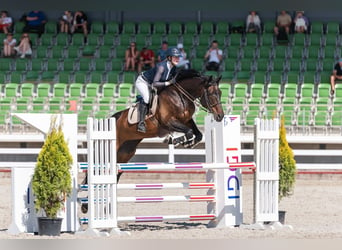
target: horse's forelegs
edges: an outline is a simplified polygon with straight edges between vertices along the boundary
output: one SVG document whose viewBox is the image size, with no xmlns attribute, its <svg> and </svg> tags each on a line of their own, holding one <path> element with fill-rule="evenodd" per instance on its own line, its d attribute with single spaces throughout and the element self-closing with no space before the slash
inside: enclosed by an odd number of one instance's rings
<svg viewBox="0 0 342 250">
<path fill-rule="evenodd" d="M 189 127 L 177 121 L 174 121 L 169 124 L 169 130 L 172 131 L 184 133 L 184 136 L 179 137 L 175 138 L 172 139 L 172 145 L 173 143 L 176 147 L 177 146 L 182 144 L 183 146 L 185 142 L 194 140 L 195 138 L 195 136 L 193 130 Z"/>
</svg>

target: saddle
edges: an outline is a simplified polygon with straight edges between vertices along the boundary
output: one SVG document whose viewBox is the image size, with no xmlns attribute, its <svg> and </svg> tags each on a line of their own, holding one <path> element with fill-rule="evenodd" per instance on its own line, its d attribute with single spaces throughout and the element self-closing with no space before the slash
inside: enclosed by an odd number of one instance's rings
<svg viewBox="0 0 342 250">
<path fill-rule="evenodd" d="M 139 101 L 131 105 L 128 111 L 128 123 L 131 124 L 137 124 L 139 121 L 138 112 L 140 103 Z M 151 100 L 148 106 L 150 107 L 145 118 L 145 120 L 150 118 L 154 116 L 155 114 L 158 103 L 158 95 L 153 91 L 151 96 Z"/>
</svg>

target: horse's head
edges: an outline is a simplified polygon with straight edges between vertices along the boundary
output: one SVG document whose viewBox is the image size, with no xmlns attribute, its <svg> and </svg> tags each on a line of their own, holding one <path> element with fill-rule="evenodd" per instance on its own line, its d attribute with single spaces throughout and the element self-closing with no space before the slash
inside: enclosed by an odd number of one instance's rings
<svg viewBox="0 0 342 250">
<path fill-rule="evenodd" d="M 214 115 L 214 119 L 219 122 L 223 119 L 224 116 L 224 112 L 221 103 L 221 91 L 219 87 L 219 83 L 221 79 L 221 76 L 217 78 L 215 78 L 211 76 L 207 76 L 205 82 L 204 94 L 202 96 L 200 100 L 201 104 L 206 108 L 208 109 L 208 111 Z"/>
</svg>

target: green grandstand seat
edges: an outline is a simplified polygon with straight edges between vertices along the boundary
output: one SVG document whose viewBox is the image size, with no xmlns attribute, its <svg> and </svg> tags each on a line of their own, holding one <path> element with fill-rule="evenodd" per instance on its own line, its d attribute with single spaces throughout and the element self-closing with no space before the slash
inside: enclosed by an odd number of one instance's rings
<svg viewBox="0 0 342 250">
<path fill-rule="evenodd" d="M 75 83 L 71 83 L 69 87 L 69 96 L 72 97 L 83 97 L 84 93 L 83 87 L 84 89 L 84 83 L 79 83 L 73 82 Z"/>
<path fill-rule="evenodd" d="M 299 58 L 299 59 L 303 58 L 303 55 L 305 51 L 305 48 L 302 46 L 292 46 L 292 47 L 289 51 L 288 56 L 292 58 Z"/>
<path fill-rule="evenodd" d="M 331 83 L 327 84 L 320 83 L 318 86 L 317 93 L 317 97 L 320 98 L 320 97 L 325 98 L 329 98 L 330 96 L 330 84 Z"/>
<path fill-rule="evenodd" d="M 246 114 L 246 125 L 249 126 L 254 126 L 255 122 L 255 118 L 258 118 L 259 116 L 259 111 L 257 110 L 249 110 Z"/>
<path fill-rule="evenodd" d="M 121 33 L 124 34 L 136 34 L 136 23 L 134 22 L 128 21 L 126 21 L 122 23 L 122 28 Z"/>
<path fill-rule="evenodd" d="M 102 21 L 92 21 L 90 28 L 90 33 L 97 34 L 99 35 L 104 33 L 104 25 Z"/>
<path fill-rule="evenodd" d="M 53 96 L 56 97 L 63 97 L 63 98 L 67 96 L 68 91 L 69 87 L 69 84 L 68 83 L 58 82 L 60 83 L 55 83 L 53 86 Z"/>
<path fill-rule="evenodd" d="M 259 35 L 255 33 L 246 33 L 244 38 L 244 42 L 245 46 L 259 46 L 260 42 L 259 37 Z"/>
<path fill-rule="evenodd" d="M 273 50 L 273 48 L 268 46 L 263 46 L 258 48 L 257 53 L 259 59 L 268 59 L 272 56 Z"/>
<path fill-rule="evenodd" d="M 65 83 L 70 83 L 71 81 L 72 71 L 63 71 L 65 70 L 61 71 L 57 73 L 56 74 L 56 82 Z"/>
<path fill-rule="evenodd" d="M 20 86 L 19 90 L 21 98 L 22 97 L 31 97 L 35 95 L 35 85 L 32 83 L 22 83 Z"/>
<path fill-rule="evenodd" d="M 33 57 L 44 59 L 44 58 L 48 58 L 49 56 L 49 46 L 45 45 L 41 45 L 39 46 L 35 49 L 34 50 L 33 54 L 36 55 Z"/>
<path fill-rule="evenodd" d="M 165 34 L 167 33 L 166 24 L 164 21 L 157 21 L 153 23 L 153 34 Z"/>
<path fill-rule="evenodd" d="M 287 65 L 287 71 L 294 71 L 301 72 L 303 68 L 303 64 L 301 59 L 297 58 L 290 58 L 292 59 L 288 60 Z"/>
<path fill-rule="evenodd" d="M 20 98 L 16 98 L 15 105 L 15 110 L 19 112 L 26 111 L 24 112 L 29 111 L 31 110 L 29 109 L 30 105 L 29 105 L 31 102 L 30 97 L 18 97 Z"/>
<path fill-rule="evenodd" d="M 300 72 L 298 71 L 290 71 L 285 74 L 285 83 L 290 84 L 298 84 L 300 81 Z"/>
<path fill-rule="evenodd" d="M 272 53 L 272 57 L 278 59 L 283 59 L 287 58 L 289 52 L 288 51 L 288 47 L 286 46 L 279 45 L 274 47 Z"/>
<path fill-rule="evenodd" d="M 47 21 L 44 26 L 45 33 L 43 34 L 56 34 L 57 32 L 57 23 L 54 21 Z"/>
<path fill-rule="evenodd" d="M 93 70 L 93 62 L 92 58 L 84 57 L 83 57 L 79 59 L 77 69 L 81 71 L 89 71 Z"/>
<path fill-rule="evenodd" d="M 314 33 L 310 35 L 309 38 L 308 43 L 309 41 L 309 46 L 316 46 L 320 47 L 322 44 L 322 34 L 320 33 Z"/>
<path fill-rule="evenodd" d="M 87 85 L 86 83 L 85 90 L 85 97 L 97 97 L 99 94 L 100 85 L 96 83 L 88 83 Z"/>
<path fill-rule="evenodd" d="M 323 34 L 324 30 L 324 25 L 322 21 L 312 21 L 310 25 L 310 31 L 311 35 L 316 34 Z"/>
<path fill-rule="evenodd" d="M 88 71 L 76 71 L 73 75 L 73 80 L 71 80 L 75 83 L 79 83 L 84 84 L 88 82 L 88 75 L 87 77 Z"/>
<path fill-rule="evenodd" d="M 255 60 L 255 68 L 258 73 L 258 71 L 261 72 L 268 72 L 270 68 L 271 63 L 269 59 L 267 58 L 260 58 Z"/>
<path fill-rule="evenodd" d="M 120 30 L 119 29 L 119 22 L 115 21 L 109 21 L 105 23 L 105 32 L 108 34 L 119 34 Z"/>
<path fill-rule="evenodd" d="M 326 33 L 329 34 L 340 34 L 340 23 L 336 21 L 328 21 L 326 24 Z"/>
<path fill-rule="evenodd" d="M 115 109 L 116 111 L 120 111 L 126 109 L 130 104 L 130 102 L 129 97 L 117 97 L 119 98 L 115 98 Z"/>
<path fill-rule="evenodd" d="M 59 59 L 55 58 L 50 58 L 50 59 L 45 62 L 44 61 L 45 66 L 45 70 L 52 71 L 59 71 L 60 69 L 60 63 Z"/>
<path fill-rule="evenodd" d="M 265 84 L 267 79 L 267 72 L 264 72 L 262 70 L 254 72 L 253 76 L 252 77 L 252 83 L 255 84 Z"/>
<path fill-rule="evenodd" d="M 48 70 L 49 71 L 45 71 L 41 72 L 39 82 L 54 82 L 56 77 L 57 72 L 56 71 L 52 71 Z"/>
<path fill-rule="evenodd" d="M 282 71 L 273 71 L 269 73 L 268 77 L 268 81 L 271 83 L 282 84 L 284 81 L 284 77 Z"/>
<path fill-rule="evenodd" d="M 336 46 L 338 43 L 338 37 L 336 33 L 327 33 L 322 40 L 324 46 Z"/>
<path fill-rule="evenodd" d="M 271 62 L 270 60 L 270 67 L 272 71 L 285 71 L 286 69 L 286 60 L 283 59 L 285 58 L 281 58 L 277 57 L 278 58 L 274 58 Z"/>
<path fill-rule="evenodd" d="M 272 19 L 272 21 L 270 20 L 265 20 L 263 23 L 263 32 L 267 34 L 272 34 L 272 36 L 274 32 L 274 28 L 276 24 Z"/>
<path fill-rule="evenodd" d="M 333 126 L 337 126 L 341 127 L 342 125 L 342 111 L 336 111 L 336 112 L 334 111 L 331 116 L 331 125 Z"/>
<path fill-rule="evenodd" d="M 296 98 L 291 96 L 292 97 L 286 97 L 283 99 L 281 104 L 283 112 L 284 111 L 290 111 L 295 112 L 296 110 L 296 105 L 297 103 Z"/>
<path fill-rule="evenodd" d="M 71 45 L 66 48 L 64 53 L 65 53 L 64 57 L 69 59 L 78 58 L 80 55 L 80 47 L 77 45 L 73 46 L 75 45 Z"/>
<path fill-rule="evenodd" d="M 221 82 L 230 83 L 235 79 L 235 72 L 229 71 L 224 71 L 220 72 L 220 73 L 222 77 L 222 78 Z"/>
<path fill-rule="evenodd" d="M 295 98 L 297 95 L 297 87 L 298 87 L 297 83 L 286 83 L 284 87 L 284 94 L 283 92 L 284 98 L 292 97 Z"/>
<path fill-rule="evenodd" d="M 191 46 L 195 45 L 195 36 L 191 33 L 187 34 L 183 34 L 181 37 L 181 39 L 180 39 L 186 49 L 188 47 L 193 47 Z"/>
<path fill-rule="evenodd" d="M 51 58 L 60 59 L 60 58 L 64 58 L 64 46 L 60 46 L 56 45 L 52 47 L 51 46 L 50 53 Z"/>
<path fill-rule="evenodd" d="M 118 94 L 116 94 L 116 90 L 117 84 L 115 83 L 104 83 L 102 86 L 102 96 L 105 97 L 112 98 Z"/>
<path fill-rule="evenodd" d="M 177 34 L 171 33 L 173 34 L 167 34 L 169 35 L 165 36 L 165 40 L 167 41 L 170 46 L 175 46 L 179 43 L 180 39 L 179 35 Z"/>
<path fill-rule="evenodd" d="M 256 47 L 254 46 L 245 46 L 245 47 L 241 49 L 241 57 L 243 58 L 247 58 L 251 60 L 255 58 L 257 53 L 256 52 Z"/>
<path fill-rule="evenodd" d="M 296 124 L 297 126 L 305 128 L 304 129 L 309 126 L 312 125 L 312 121 L 311 112 L 310 110 L 300 110 L 297 115 Z"/>
<path fill-rule="evenodd" d="M 83 125 L 83 126 L 87 125 L 87 120 L 90 115 L 91 117 L 92 112 L 88 110 L 81 110 L 77 112 L 78 120 L 78 125 Z"/>
<path fill-rule="evenodd" d="M 46 110 L 46 103 L 47 99 L 44 97 L 36 97 L 32 99 L 32 111 L 35 112 L 44 113 Z"/>
<path fill-rule="evenodd" d="M 94 118 L 97 119 L 105 119 L 109 117 L 110 113 L 107 112 L 109 111 L 102 110 L 98 110 L 100 111 L 96 111 L 94 115 Z"/>
<path fill-rule="evenodd" d="M 35 82 L 39 81 L 40 75 L 40 71 L 36 70 L 38 71 L 31 70 L 29 72 L 28 70 L 24 76 L 24 81 L 31 82 Z"/>
<path fill-rule="evenodd" d="M 151 23 L 147 21 L 144 21 L 137 23 L 137 33 L 142 34 L 148 35 L 151 34 Z"/>
<path fill-rule="evenodd" d="M 11 71 L 13 68 L 13 60 L 8 58 L 0 58 L 0 67 L 1 71 Z"/>
<path fill-rule="evenodd" d="M 19 34 L 21 34 L 23 31 L 23 29 L 25 26 L 26 25 L 25 22 L 18 21 L 14 23 L 14 33 Z"/>
<path fill-rule="evenodd" d="M 300 87 L 300 97 L 303 98 L 313 98 L 314 96 L 314 91 L 315 87 L 314 83 L 303 83 Z"/>
<path fill-rule="evenodd" d="M 229 30 L 229 23 L 225 21 L 218 21 L 216 24 L 216 34 L 228 34 Z"/>
<path fill-rule="evenodd" d="M 110 72 L 106 72 L 104 78 L 104 82 L 108 83 L 112 83 L 116 84 L 119 83 L 120 79 L 120 71 L 108 71 Z"/>
<path fill-rule="evenodd" d="M 68 34 L 64 33 L 58 33 L 55 38 L 56 44 L 56 45 L 65 46 L 69 45 L 69 38 Z"/>
<path fill-rule="evenodd" d="M 207 112 L 203 110 L 198 110 L 195 114 L 195 121 L 197 125 L 202 126 L 204 125 L 205 121 L 205 117 L 207 116 Z"/>
<path fill-rule="evenodd" d="M 92 111 L 94 108 L 96 104 L 96 98 L 92 97 L 87 97 L 83 98 L 80 102 L 81 110 L 85 110 Z"/>
<path fill-rule="evenodd" d="M 13 83 L 21 83 L 23 79 L 22 74 L 24 74 L 20 71 L 12 71 L 8 73 L 8 82 Z"/>
<path fill-rule="evenodd" d="M 297 45 L 301 46 L 305 46 L 307 45 L 307 41 L 306 34 L 302 33 L 295 33 L 294 35 L 293 33 L 292 42 L 291 40 L 292 44 L 292 45 L 296 46 Z"/>
<path fill-rule="evenodd" d="M 329 108 L 330 99 L 326 97 L 318 97 L 315 102 L 316 106 L 315 106 L 317 111 L 321 111 L 328 112 Z"/>
<path fill-rule="evenodd" d="M 214 26 L 213 22 L 209 21 L 202 21 L 199 26 L 199 34 L 213 34 L 215 33 Z"/>
<path fill-rule="evenodd" d="M 229 35 L 229 38 L 228 42 L 229 46 L 241 46 L 242 44 L 242 35 L 238 33 L 233 33 Z"/>
<path fill-rule="evenodd" d="M 14 67 L 16 71 L 25 71 L 29 69 L 29 60 L 25 58 L 25 59 L 18 60 L 14 61 Z"/>
<path fill-rule="evenodd" d="M 93 83 L 100 84 L 103 82 L 103 71 L 91 71 L 93 72 L 89 72 L 89 83 Z"/>
<path fill-rule="evenodd" d="M 28 68 L 29 70 L 38 71 L 44 70 L 44 59 L 40 58 L 35 58 L 31 59 L 31 60 L 29 64 L 29 68 Z"/>
<path fill-rule="evenodd" d="M 131 97 L 133 92 L 133 87 L 134 85 L 130 83 L 121 83 L 119 84 L 118 95 L 120 97 Z"/>
<path fill-rule="evenodd" d="M 188 21 L 184 22 L 184 34 L 198 34 L 198 23 L 195 21 Z"/>
<path fill-rule="evenodd" d="M 269 83 L 267 86 L 266 90 L 266 94 L 267 98 L 277 98 L 278 100 L 279 95 L 280 97 L 281 85 L 278 83 Z"/>
<path fill-rule="evenodd" d="M 48 104 L 48 108 L 50 112 L 54 112 L 59 113 L 61 111 L 62 111 L 64 101 L 63 103 L 63 101 L 64 97 L 54 97 L 47 99 L 49 100 L 47 106 Z"/>
<path fill-rule="evenodd" d="M 37 97 L 41 97 L 45 98 L 50 96 L 50 91 L 51 87 L 50 83 L 39 83 L 37 86 Z"/>
<path fill-rule="evenodd" d="M 171 21 L 170 23 L 169 21 L 168 30 L 168 34 L 174 34 L 179 35 L 183 33 L 183 30 L 182 23 L 178 21 Z"/>
<path fill-rule="evenodd" d="M 147 44 L 148 36 L 145 34 L 136 34 L 133 38 L 133 40 L 136 44 L 139 49 L 140 49 L 146 46 Z"/>
<path fill-rule="evenodd" d="M 54 37 L 56 35 L 49 33 L 43 33 L 40 38 L 40 45 L 43 46 L 50 46 L 54 45 L 55 42 Z"/>
<path fill-rule="evenodd" d="M 108 112 L 112 110 L 114 110 L 114 106 L 113 101 L 114 100 L 113 96 L 105 96 L 101 98 L 98 103 L 98 108 L 100 111 L 104 111 Z"/>
</svg>

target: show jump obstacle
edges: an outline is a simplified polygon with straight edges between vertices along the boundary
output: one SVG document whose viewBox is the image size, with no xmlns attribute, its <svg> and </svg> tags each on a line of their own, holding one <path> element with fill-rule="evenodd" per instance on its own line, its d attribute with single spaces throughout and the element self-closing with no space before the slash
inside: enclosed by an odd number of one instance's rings
<svg viewBox="0 0 342 250">
<path fill-rule="evenodd" d="M 115 150 L 116 141 L 115 124 L 114 118 L 103 120 L 96 120 L 88 118 L 88 185 L 82 187 L 88 190 L 90 196 L 82 201 L 88 203 L 88 218 L 82 218 L 81 221 L 88 223 L 88 228 L 85 233 L 98 235 L 103 230 L 110 228 L 112 233 L 120 233 L 118 222 L 148 222 L 209 220 L 208 227 L 225 227 L 243 225 L 242 202 L 242 186 L 241 169 L 248 168 L 255 170 L 255 223 L 253 227 L 263 227 L 265 221 L 272 224 L 278 223 L 278 183 L 279 179 L 278 166 L 278 160 L 279 124 L 278 120 L 267 120 L 255 119 L 255 162 L 241 162 L 240 120 L 239 116 L 225 116 L 223 122 L 217 123 L 208 116 L 205 122 L 206 163 L 133 163 L 117 164 Z M 117 214 L 118 203 L 127 202 L 165 202 L 168 201 L 207 201 L 207 213 L 191 215 L 143 215 L 122 217 Z M 173 170 L 178 171 L 197 169 L 207 170 L 207 183 L 163 183 L 141 184 L 117 184 L 116 175 L 119 170 L 124 171 Z M 133 190 L 166 189 L 169 188 L 195 188 L 208 189 L 208 195 L 194 196 L 188 195 L 184 196 L 118 197 L 117 190 L 124 189 Z"/>
<path fill-rule="evenodd" d="M 80 185 L 81 189 L 88 191 L 88 198 L 79 200 L 88 203 L 88 217 L 79 219 L 77 215 L 77 179 L 78 167 L 75 163 L 72 168 L 73 178 L 73 194 L 68 200 L 66 210 L 62 215 L 64 219 L 62 231 L 86 233 L 94 235 L 102 235 L 101 231 L 110 229 L 110 233 L 120 233 L 119 223 L 126 222 L 198 221 L 203 220 L 209 220 L 208 227 L 220 227 L 243 226 L 242 201 L 242 186 L 241 169 L 246 168 L 255 170 L 254 203 L 254 221 L 253 228 L 263 228 L 265 224 L 278 225 L 278 183 L 279 179 L 278 164 L 278 152 L 279 124 L 278 120 L 271 120 L 255 119 L 255 162 L 241 162 L 240 120 L 239 116 L 225 116 L 222 122 L 215 122 L 208 115 L 205 122 L 205 133 L 206 163 L 136 163 L 116 164 L 116 130 L 114 118 L 99 120 L 88 118 L 87 131 L 88 153 L 88 185 Z M 37 231 L 30 180 L 35 164 L 31 162 L 28 166 L 12 165 L 12 222 L 7 232 L 14 234 L 25 232 L 32 233 Z M 126 171 L 173 170 L 178 171 L 206 169 L 207 183 L 162 183 L 140 184 L 118 184 L 116 180 L 117 171 Z M 124 202 L 162 202 L 185 202 L 190 201 L 207 202 L 207 211 L 199 214 L 189 215 L 163 215 L 162 211 L 157 215 L 136 215 L 124 217 L 117 214 L 118 204 Z M 125 189 L 130 190 L 175 189 L 175 188 L 198 189 L 207 189 L 207 195 L 129 197 L 118 197 L 117 190 Z M 63 115 L 63 120 L 66 127 L 65 133 L 74 159 L 77 159 L 77 114 Z M 19 118 L 38 128 L 45 134 L 48 128 L 48 122 L 41 129 L 42 121 L 50 121 L 51 115 L 33 114 L 16 114 Z M 79 221 L 89 223 L 86 231 L 80 231 Z"/>
</svg>

